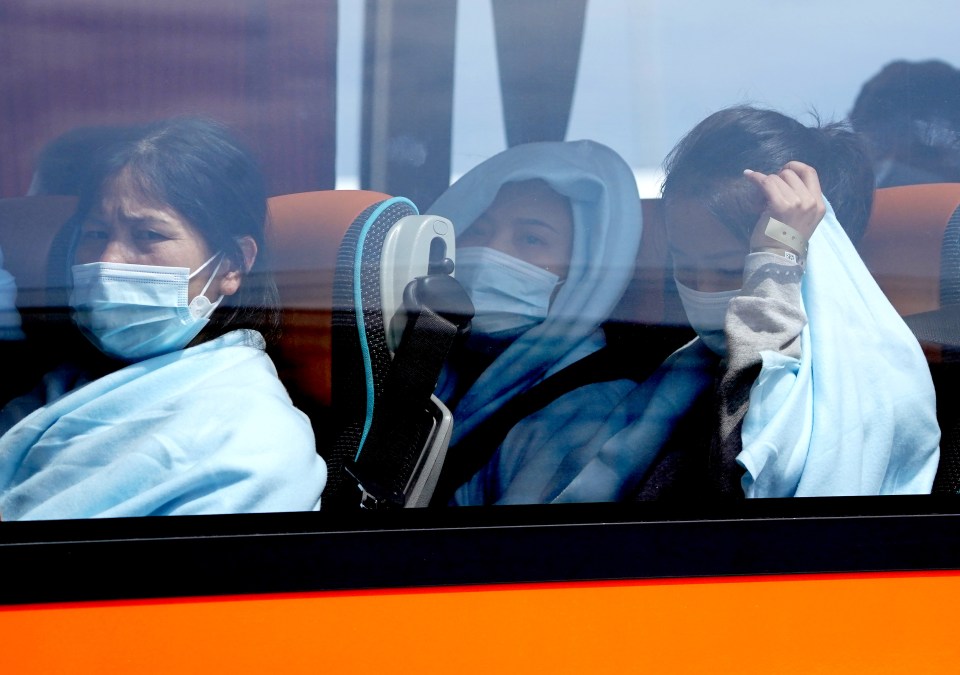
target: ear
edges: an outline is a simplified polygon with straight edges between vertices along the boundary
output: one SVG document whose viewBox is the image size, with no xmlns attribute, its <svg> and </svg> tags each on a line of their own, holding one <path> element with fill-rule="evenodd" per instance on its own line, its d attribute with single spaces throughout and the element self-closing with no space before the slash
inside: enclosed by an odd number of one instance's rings
<svg viewBox="0 0 960 675">
<path fill-rule="evenodd" d="M 244 263 L 243 270 L 234 269 L 231 261 L 227 261 L 228 268 L 221 278 L 219 285 L 220 289 L 220 294 L 227 296 L 235 294 L 239 289 L 244 275 L 251 269 L 256 259 L 258 248 L 256 241 L 251 236 L 243 236 L 236 240 L 244 259 Z"/>
</svg>

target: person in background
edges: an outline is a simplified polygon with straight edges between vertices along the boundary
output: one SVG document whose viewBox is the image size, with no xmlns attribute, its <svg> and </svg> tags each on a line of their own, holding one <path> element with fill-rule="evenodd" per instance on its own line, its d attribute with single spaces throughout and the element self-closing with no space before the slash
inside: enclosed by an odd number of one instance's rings
<svg viewBox="0 0 960 675">
<path fill-rule="evenodd" d="M 326 478 L 325 462 L 317 455 L 309 420 L 292 405 L 264 348 L 277 334 L 279 310 L 275 285 L 265 266 L 266 195 L 262 177 L 248 152 L 220 125 L 204 119 L 179 118 L 137 127 L 130 136 L 99 151 L 79 192 L 71 257 L 71 305 L 76 325 L 92 346 L 86 356 L 53 369 L 32 392 L 8 402 L 0 411 L 0 516 L 5 520 L 317 510 Z"/>
<path fill-rule="evenodd" d="M 875 166 L 877 187 L 946 182 L 960 182 L 960 70 L 942 61 L 936 60 L 913 62 L 898 60 L 890 63 L 863 85 L 849 116 L 852 126 L 866 138 Z"/>
</svg>

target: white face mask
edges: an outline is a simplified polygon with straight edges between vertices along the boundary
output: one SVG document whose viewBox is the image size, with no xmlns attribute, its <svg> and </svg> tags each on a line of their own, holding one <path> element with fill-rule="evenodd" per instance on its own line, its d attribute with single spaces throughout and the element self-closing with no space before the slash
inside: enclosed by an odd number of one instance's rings
<svg viewBox="0 0 960 675">
<path fill-rule="evenodd" d="M 213 303 L 204 295 L 221 267 L 223 255 L 218 252 L 191 274 L 188 268 L 116 263 L 92 263 L 72 266 L 73 288 L 70 299 L 75 321 L 87 337 L 104 353 L 127 360 L 140 360 L 184 348 L 209 321 L 209 317 L 223 299 L 222 295 Z M 219 256 L 220 260 L 200 294 L 188 303 L 189 281 Z"/>
<path fill-rule="evenodd" d="M 457 250 L 455 276 L 467 292 L 475 308 L 475 315 L 471 323 L 471 332 L 491 336 L 506 333 L 515 333 L 541 323 L 547 316 L 554 291 L 560 282 L 558 276 L 541 268 L 491 248 L 483 247 L 468 247 Z"/>
<path fill-rule="evenodd" d="M 718 292 L 705 292 L 692 289 L 675 280 L 681 302 L 691 325 L 707 347 L 720 356 L 727 356 L 726 336 L 724 331 L 725 319 L 730 301 L 740 294 L 740 289 Z"/>
</svg>

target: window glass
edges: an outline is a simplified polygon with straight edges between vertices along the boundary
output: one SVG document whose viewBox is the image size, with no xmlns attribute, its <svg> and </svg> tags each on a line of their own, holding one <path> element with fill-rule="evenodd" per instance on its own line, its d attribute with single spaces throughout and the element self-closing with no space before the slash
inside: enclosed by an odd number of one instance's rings
<svg viewBox="0 0 960 675">
<path fill-rule="evenodd" d="M 914 111 L 861 129 L 817 127 L 848 118 L 864 85 L 892 62 L 943 62 L 942 100 L 960 95 L 949 75 L 960 59 L 953 33 L 960 11 L 941 2 L 803 3 L 600 0 L 369 0 L 365 2 L 49 2 L 13 5 L 0 11 L 4 126 L 0 138 L 0 354 L 13 367 L 0 393 L 0 519 L 353 509 L 361 500 L 355 482 L 381 486 L 392 464 L 346 466 L 366 439 L 390 440 L 368 403 L 388 382 L 388 349 L 401 340 L 403 322 L 391 323 L 408 280 L 454 271 L 463 289 L 442 289 L 455 325 L 465 296 L 477 311 L 472 330 L 442 345 L 448 360 L 420 364 L 452 418 L 450 451 L 433 506 L 461 505 L 925 493 L 954 490 L 944 472 L 953 437 L 949 412 L 959 336 L 955 331 L 960 193 L 960 113 L 926 107 L 920 88 L 891 98 Z M 381 249 L 339 249 L 347 225 L 365 211 L 372 241 L 388 218 L 424 213 L 451 221 L 426 221 L 439 244 L 388 242 L 389 271 L 367 269 Z M 443 409 L 420 407 L 391 416 L 444 428 Z M 265 497 L 257 482 L 313 485 Z M 50 494 L 79 510 L 43 509 Z M 688 133 L 708 117 L 713 122 L 671 154 Z M 20 422 L 32 412 L 38 421 L 33 437 Z M 897 193 L 893 179 L 924 186 Z M 410 200 L 373 210 L 388 195 Z M 414 250 L 422 267 L 401 268 Z M 71 468 L 42 477 L 58 461 Z M 925 73 L 904 75 L 918 87 Z"/>
</svg>

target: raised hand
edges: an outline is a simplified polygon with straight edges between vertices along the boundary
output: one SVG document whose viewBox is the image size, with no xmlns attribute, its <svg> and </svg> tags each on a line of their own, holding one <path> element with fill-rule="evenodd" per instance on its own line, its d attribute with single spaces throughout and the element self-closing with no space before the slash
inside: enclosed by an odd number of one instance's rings
<svg viewBox="0 0 960 675">
<path fill-rule="evenodd" d="M 765 208 L 757 222 L 750 241 L 751 249 L 766 247 L 781 248 L 788 245 L 784 242 L 770 237 L 765 233 L 770 218 L 774 218 L 794 229 L 804 240 L 804 245 L 808 241 L 825 214 L 826 208 L 816 170 L 806 164 L 796 161 L 790 161 L 776 174 L 765 174 L 747 169 L 744 173 L 745 177 L 759 187 L 766 199 Z M 791 246 L 799 254 L 805 254 L 805 245 L 801 247 Z"/>
</svg>

